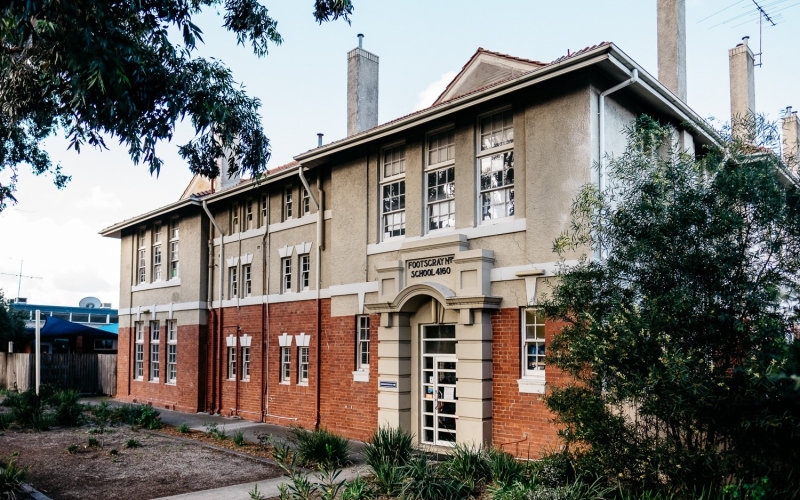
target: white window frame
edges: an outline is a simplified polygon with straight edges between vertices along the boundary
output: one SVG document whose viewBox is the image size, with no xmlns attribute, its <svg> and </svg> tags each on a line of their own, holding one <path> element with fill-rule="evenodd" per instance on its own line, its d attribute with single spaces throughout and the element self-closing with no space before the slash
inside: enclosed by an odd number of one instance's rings
<svg viewBox="0 0 800 500">
<path fill-rule="evenodd" d="M 299 257 L 299 268 L 300 274 L 299 287 L 301 291 L 309 290 L 310 284 L 310 254 L 300 254 Z"/>
<path fill-rule="evenodd" d="M 242 297 L 251 297 L 252 293 L 252 271 L 251 264 L 242 265 L 242 286 L 243 284 L 242 293 Z"/>
<path fill-rule="evenodd" d="M 134 365 L 133 380 L 143 381 L 144 351 L 144 321 L 139 321 L 134 324 L 135 332 L 135 342 Z"/>
<path fill-rule="evenodd" d="M 240 221 L 240 207 L 238 202 L 233 202 L 231 206 L 231 234 L 233 234 L 241 232 Z"/>
<path fill-rule="evenodd" d="M 369 371 L 370 361 L 370 324 L 368 315 L 360 315 L 356 317 L 356 369 L 359 371 Z"/>
<path fill-rule="evenodd" d="M 309 347 L 305 346 L 298 346 L 298 372 L 297 379 L 298 385 L 307 385 L 309 380 Z"/>
<path fill-rule="evenodd" d="M 239 285 L 238 274 L 238 266 L 229 267 L 229 299 L 238 298 Z"/>
<path fill-rule="evenodd" d="M 281 365 L 280 382 L 283 384 L 291 384 L 291 347 L 281 347 Z"/>
<path fill-rule="evenodd" d="M 514 218 L 514 211 L 515 178 L 511 183 L 483 189 L 481 184 L 482 162 L 487 159 L 490 163 L 493 157 L 500 156 L 504 163 L 509 154 L 513 165 L 514 157 L 514 142 L 513 138 L 514 128 L 514 119 L 512 107 L 507 106 L 479 116 L 477 121 L 476 148 L 476 162 L 477 214 L 478 224 L 491 224 Z M 509 128 L 502 124 L 499 132 L 505 135 L 506 131 L 510 130 L 512 140 L 496 145 L 490 144 L 483 150 L 484 136 L 490 137 L 496 134 L 494 128 L 488 133 L 484 134 L 482 127 L 483 121 L 487 119 L 492 120 L 499 115 L 503 121 L 508 116 L 512 122 Z M 503 204 L 506 208 L 505 215 L 497 218 L 488 217 L 484 218 L 483 207 L 484 196 L 494 192 L 502 193 L 503 199 Z M 515 168 L 512 166 L 512 173 Z"/>
<path fill-rule="evenodd" d="M 175 385 L 177 381 L 177 345 L 178 341 L 177 334 L 177 320 L 168 320 L 167 323 L 167 383 L 170 384 Z"/>
<path fill-rule="evenodd" d="M 268 213 L 267 213 L 269 205 L 268 203 L 269 199 L 267 194 L 263 194 L 261 197 L 261 225 L 266 227 L 268 219 Z"/>
<path fill-rule="evenodd" d="M 147 266 L 146 255 L 146 228 L 143 227 L 138 229 L 137 262 L 138 271 L 137 274 L 137 278 L 138 284 L 146 283 L 146 270 Z"/>
<path fill-rule="evenodd" d="M 112 339 L 95 339 L 94 342 L 94 350 L 97 351 L 111 351 L 115 349 L 114 344 L 115 341 Z M 111 347 L 107 348 L 103 347 L 98 347 L 98 343 L 102 343 L 107 341 L 111 343 Z"/>
<path fill-rule="evenodd" d="M 236 380 L 237 371 L 236 362 L 236 346 L 229 346 L 227 349 L 227 380 Z"/>
<path fill-rule="evenodd" d="M 307 215 L 311 213 L 311 208 L 310 204 L 311 202 L 310 198 L 310 194 L 304 186 L 302 189 L 302 194 L 301 207 L 303 216 Z"/>
<path fill-rule="evenodd" d="M 281 259 L 281 293 L 288 293 L 292 292 L 292 257 L 286 257 Z"/>
<path fill-rule="evenodd" d="M 161 239 L 162 224 L 156 222 L 153 229 L 152 255 L 153 267 L 152 282 L 162 281 L 162 262 Z"/>
<path fill-rule="evenodd" d="M 429 233 L 443 229 L 455 229 L 455 128 L 450 126 L 429 132 L 426 136 L 425 149 L 426 170 L 424 174 L 425 189 L 423 196 L 425 200 L 425 232 Z M 452 183 L 450 195 L 446 198 L 430 200 L 429 191 L 431 187 L 430 178 L 431 174 L 437 176 L 439 172 L 444 172 L 446 177 L 448 171 L 452 171 Z M 432 218 L 441 219 L 441 207 L 447 203 L 448 214 L 452 216 L 443 227 L 431 228 Z M 431 163 L 433 140 L 437 141 L 436 153 L 445 150 L 445 159 Z M 442 136 L 453 138 L 451 142 L 440 143 L 439 141 Z M 444 186 L 451 184 L 445 180 Z M 437 161 L 441 156 L 437 154 Z M 436 186 L 440 185 L 437 181 Z"/>
<path fill-rule="evenodd" d="M 247 199 L 245 207 L 245 221 L 244 219 L 245 225 L 245 231 L 251 230 L 255 228 L 255 215 L 253 207 L 254 203 L 253 199 Z"/>
<path fill-rule="evenodd" d="M 160 377 L 160 321 L 154 320 L 150 322 L 150 337 L 149 352 L 150 356 L 149 367 L 149 378 L 150 382 L 158 382 Z"/>
<path fill-rule="evenodd" d="M 406 145 L 404 141 L 385 146 L 381 149 L 379 167 L 379 177 L 381 181 L 379 187 L 380 219 L 380 232 L 381 240 L 385 241 L 395 238 L 404 238 L 406 230 L 406 211 L 405 202 L 406 194 L 405 149 Z M 386 210 L 384 189 L 396 185 L 396 193 L 391 193 L 389 197 L 398 199 L 398 208 Z M 403 152 L 402 159 L 395 159 L 393 156 L 387 164 L 387 155 L 401 148 Z M 390 225 L 393 229 L 389 232 L 399 232 L 399 234 L 388 234 L 387 229 Z M 391 172 L 387 176 L 386 168 L 391 165 Z M 392 223 L 387 225 L 387 217 L 392 217 Z M 398 164 L 396 173 L 393 165 Z M 395 220 L 399 216 L 399 221 Z"/>
<path fill-rule="evenodd" d="M 250 346 L 244 346 L 241 348 L 242 370 L 241 380 L 245 382 L 250 381 Z"/>
<path fill-rule="evenodd" d="M 286 187 L 283 194 L 284 198 L 283 210 L 284 220 L 289 220 L 293 219 L 293 213 L 294 215 L 293 206 L 293 186 L 289 185 L 291 186 Z"/>
<path fill-rule="evenodd" d="M 545 328 L 545 318 L 540 309 L 533 307 L 521 308 L 521 323 L 522 363 L 521 372 L 523 378 L 540 380 L 543 382 L 545 378 L 546 365 L 543 360 L 546 353 Z M 529 362 L 529 355 L 528 351 L 529 347 L 537 347 L 533 362 Z M 528 312 L 533 313 L 534 323 L 530 324 L 528 321 Z M 534 335 L 531 337 L 527 336 L 530 331 Z"/>
<path fill-rule="evenodd" d="M 179 249 L 180 251 L 179 242 L 179 218 L 173 218 L 170 222 L 170 258 L 169 279 L 179 278 Z"/>
</svg>

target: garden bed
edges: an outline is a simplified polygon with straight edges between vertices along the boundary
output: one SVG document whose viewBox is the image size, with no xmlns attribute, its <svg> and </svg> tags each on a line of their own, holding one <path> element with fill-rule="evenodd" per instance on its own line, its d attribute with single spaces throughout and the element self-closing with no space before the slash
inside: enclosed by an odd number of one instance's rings
<svg viewBox="0 0 800 500">
<path fill-rule="evenodd" d="M 211 449 L 189 440 L 177 440 L 148 433 L 133 431 L 128 427 L 115 427 L 110 433 L 90 435 L 88 426 L 80 428 L 55 428 L 45 432 L 35 432 L 27 430 L 10 430 L 0 433 L 0 449 L 3 456 L 18 453 L 17 460 L 20 465 L 30 467 L 29 483 L 55 500 L 95 498 L 114 499 L 148 499 L 268 479 L 281 475 L 280 468 L 259 461 Z M 103 448 L 87 446 L 90 436 L 102 442 Z M 136 439 L 142 446 L 137 448 L 125 448 L 126 441 Z M 68 450 L 71 445 L 77 445 L 72 454 Z M 225 446 L 216 441 L 216 446 Z"/>
<path fill-rule="evenodd" d="M 177 427 L 167 425 L 163 425 L 159 430 L 151 431 L 174 437 L 182 438 L 213 446 L 225 448 L 233 451 L 246 454 L 260 459 L 273 460 L 273 446 L 256 444 L 245 442 L 242 444 L 236 444 L 230 435 L 225 438 L 216 437 L 207 432 L 195 430 L 189 430 L 185 432 L 180 432 Z"/>
</svg>

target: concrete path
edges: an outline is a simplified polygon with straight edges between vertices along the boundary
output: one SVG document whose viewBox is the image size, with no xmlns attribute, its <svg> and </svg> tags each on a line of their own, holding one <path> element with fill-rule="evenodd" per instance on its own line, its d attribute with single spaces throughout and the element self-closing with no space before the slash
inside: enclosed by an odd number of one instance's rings
<svg viewBox="0 0 800 500">
<path fill-rule="evenodd" d="M 287 477 L 280 477 L 267 480 L 236 485 L 160 498 L 156 500 L 249 500 L 249 493 L 257 483 L 259 493 L 266 499 L 279 496 L 279 485 L 290 482 Z M 366 466 L 355 466 L 343 470 L 337 480 L 339 482 L 346 480 L 351 480 L 359 476 L 366 474 Z M 313 473 L 309 475 L 315 482 L 319 483 L 319 479 Z"/>
</svg>

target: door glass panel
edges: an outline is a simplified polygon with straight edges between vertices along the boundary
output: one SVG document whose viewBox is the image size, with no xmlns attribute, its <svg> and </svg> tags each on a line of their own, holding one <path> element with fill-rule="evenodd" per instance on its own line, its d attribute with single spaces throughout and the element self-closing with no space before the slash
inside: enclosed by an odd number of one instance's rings
<svg viewBox="0 0 800 500">
<path fill-rule="evenodd" d="M 457 361 L 454 356 L 456 351 L 455 325 L 431 325 L 423 327 L 422 337 L 421 404 L 421 435 L 426 443 L 443 446 L 451 446 L 456 440 L 457 403 L 456 386 L 457 379 L 456 374 Z"/>
</svg>

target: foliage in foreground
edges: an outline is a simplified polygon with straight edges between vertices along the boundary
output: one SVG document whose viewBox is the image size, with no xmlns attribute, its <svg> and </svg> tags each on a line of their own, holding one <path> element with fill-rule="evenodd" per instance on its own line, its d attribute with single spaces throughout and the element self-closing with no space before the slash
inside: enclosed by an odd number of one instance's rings
<svg viewBox="0 0 800 500">
<path fill-rule="evenodd" d="M 15 459 L 12 458 L 6 461 L 0 461 L 0 488 L 0 499 L 16 499 L 22 492 L 22 485 L 27 481 L 29 470 L 27 467 L 22 467 L 17 464 Z"/>
<path fill-rule="evenodd" d="M 23 392 L 11 391 L 2 391 L 5 397 L 2 404 L 11 409 L 6 415 L 0 419 L 0 426 L 8 427 L 13 424 L 23 428 L 27 427 L 40 431 L 46 430 L 55 424 L 66 427 L 79 425 L 83 420 L 84 406 L 78 402 L 80 395 L 76 390 L 55 390 L 49 385 L 40 385 L 40 395 L 35 394 L 35 389 L 31 388 Z"/>
<path fill-rule="evenodd" d="M 220 174 L 219 160 L 226 159 L 229 174 L 239 171 L 256 177 L 265 171 L 271 148 L 261 126 L 260 100 L 248 96 L 222 62 L 196 57 L 197 44 L 203 42 L 202 31 L 192 20 L 204 10 L 219 8 L 224 12 L 224 27 L 236 36 L 238 44 L 249 45 L 258 57 L 267 54 L 269 44 L 281 44 L 282 38 L 267 8 L 254 0 L 154 0 L 146 2 L 106 2 L 98 0 L 59 2 L 36 2 L 13 0 L 0 3 L 0 127 L 0 172 L 8 168 L 0 183 L 0 212 L 15 201 L 18 165 L 29 164 L 36 175 L 51 173 L 59 189 L 70 180 L 52 160 L 43 145 L 47 137 L 61 131 L 76 152 L 86 145 L 103 150 L 106 138 L 114 138 L 127 148 L 133 163 L 143 162 L 157 175 L 163 163 L 156 149 L 160 142 L 172 140 L 177 121 L 189 120 L 195 131 L 194 139 L 178 148 L 193 173 L 213 178 Z M 314 0 L 314 18 L 320 23 L 341 18 L 348 22 L 353 6 L 349 0 Z M 176 33 L 182 43 L 174 43 Z"/>
<path fill-rule="evenodd" d="M 7 351 L 8 341 L 17 342 L 24 340 L 25 336 L 25 316 L 28 312 L 14 309 L 5 297 L 2 289 L 0 289 L 0 350 Z"/>
<path fill-rule="evenodd" d="M 627 150 L 608 164 L 609 185 L 602 193 L 594 186 L 586 186 L 573 204 L 572 229 L 555 243 L 555 248 L 565 259 L 589 248 L 601 260 L 584 257 L 575 265 L 562 268 L 543 307 L 547 316 L 565 325 L 548 349 L 548 362 L 575 378 L 575 385 L 553 389 L 546 402 L 563 428 L 561 433 L 576 469 L 628 487 L 685 492 L 711 487 L 716 491 L 732 481 L 755 485 L 766 476 L 774 494 L 797 487 L 800 462 L 800 343 L 791 341 L 797 313 L 786 305 L 794 301 L 800 281 L 800 190 L 788 180 L 774 150 L 776 129 L 759 119 L 749 119 L 749 133 L 726 139 L 720 148 L 709 148 L 699 160 L 678 148 L 673 129 L 641 116 L 628 131 Z"/>
<path fill-rule="evenodd" d="M 322 470 L 329 470 L 343 467 L 350 462 L 350 446 L 348 440 L 324 428 L 312 431 L 307 430 L 301 427 L 293 427 L 292 432 L 296 446 L 296 453 L 299 465 L 310 467 L 316 467 Z"/>
</svg>

